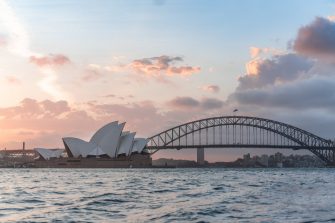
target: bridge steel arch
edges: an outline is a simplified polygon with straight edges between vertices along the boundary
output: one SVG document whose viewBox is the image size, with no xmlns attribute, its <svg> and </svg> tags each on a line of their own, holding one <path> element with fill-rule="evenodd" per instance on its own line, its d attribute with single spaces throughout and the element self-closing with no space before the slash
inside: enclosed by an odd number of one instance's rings
<svg viewBox="0 0 335 223">
<path fill-rule="evenodd" d="M 147 151 L 152 154 L 163 149 L 207 148 L 271 148 L 292 149 L 296 150 L 305 149 L 309 150 L 323 161 L 330 166 L 335 166 L 335 145 L 333 141 L 325 139 L 316 135 L 291 125 L 268 119 L 244 116 L 223 116 L 198 120 L 190 122 L 174 127 L 148 138 Z"/>
</svg>

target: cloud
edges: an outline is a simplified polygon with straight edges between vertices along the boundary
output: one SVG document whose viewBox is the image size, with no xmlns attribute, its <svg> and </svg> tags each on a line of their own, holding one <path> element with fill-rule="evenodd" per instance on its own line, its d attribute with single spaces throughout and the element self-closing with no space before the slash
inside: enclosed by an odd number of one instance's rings
<svg viewBox="0 0 335 223">
<path fill-rule="evenodd" d="M 102 96 L 106 98 L 111 98 L 123 100 L 127 100 L 125 99 L 129 100 L 134 98 L 134 95 L 131 95 L 131 94 L 123 96 L 119 96 L 115 94 L 110 94 Z"/>
<path fill-rule="evenodd" d="M 103 78 L 110 74 L 119 73 L 124 73 L 128 71 L 127 66 L 122 64 L 114 65 L 103 66 L 98 64 L 92 64 L 94 63 L 90 64 L 84 69 L 84 73 L 82 77 L 82 80 L 87 82 L 91 81 L 95 81 Z"/>
<path fill-rule="evenodd" d="M 296 38 L 293 43 L 293 49 L 302 55 L 334 61 L 335 53 L 335 22 L 321 17 L 316 17 L 314 21 L 310 24 L 302 27 L 299 30 Z"/>
<path fill-rule="evenodd" d="M 177 97 L 171 100 L 167 103 L 170 107 L 182 109 L 194 108 L 199 106 L 200 104 L 201 103 L 197 100 L 191 97 Z"/>
<path fill-rule="evenodd" d="M 126 104 L 111 103 L 93 104 L 90 105 L 90 109 L 95 115 L 99 119 L 107 119 L 104 117 L 109 117 L 109 121 L 113 120 L 126 121 L 127 123 L 127 128 L 133 129 L 141 134 L 146 134 L 151 131 L 146 127 L 151 125 L 154 129 L 159 122 L 164 120 L 163 116 L 158 110 L 153 102 L 149 101 L 140 101 L 137 102 Z"/>
<path fill-rule="evenodd" d="M 335 84 L 330 70 L 334 70 L 334 66 L 324 66 L 318 62 L 307 57 L 292 53 L 273 56 L 267 59 L 258 59 L 254 60 L 248 65 L 252 67 L 253 72 L 247 71 L 247 74 L 239 78 L 239 84 L 235 91 L 228 96 L 227 104 L 241 106 L 252 108 L 260 111 L 263 109 L 279 109 L 272 112 L 282 112 L 281 109 L 297 110 L 310 109 L 330 109 L 334 103 L 335 95 Z M 327 69 L 331 74 L 327 74 Z"/>
<path fill-rule="evenodd" d="M 223 107 L 224 103 L 223 101 L 218 99 L 212 98 L 205 98 L 201 100 L 201 106 L 206 109 L 218 109 Z"/>
<path fill-rule="evenodd" d="M 239 84 L 238 89 L 260 88 L 277 83 L 286 82 L 292 81 L 299 78 L 313 66 L 314 62 L 308 58 L 292 53 L 287 54 L 274 56 L 268 59 L 261 59 L 253 60 L 247 64 L 247 74 L 239 78 Z"/>
<path fill-rule="evenodd" d="M 189 76 L 196 73 L 200 72 L 201 68 L 200 67 L 186 66 L 174 66 L 175 63 L 179 62 L 183 62 L 183 59 L 180 57 L 172 57 L 164 55 L 163 56 L 147 58 L 139 59 L 132 61 L 129 65 L 133 71 L 140 74 L 144 74 L 150 76 L 159 76 L 163 74 L 171 76 L 176 75 L 185 76 Z"/>
<path fill-rule="evenodd" d="M 200 100 L 195 99 L 191 97 L 177 97 L 167 102 L 167 105 L 171 108 L 183 110 L 194 109 L 203 109 L 208 110 L 221 108 L 224 104 L 225 103 L 221 100 L 213 98 L 203 98 Z"/>
<path fill-rule="evenodd" d="M 200 71 L 200 67 L 185 66 L 182 66 L 178 67 L 169 67 L 167 70 L 167 74 L 172 76 L 173 75 L 177 74 L 183 76 L 189 76 L 195 73 L 201 72 Z"/>
<path fill-rule="evenodd" d="M 4 0 L 0 0 L 0 20 L 4 22 L 3 23 L 5 27 L 6 35 L 8 37 L 6 41 L 8 49 L 11 53 L 21 56 L 26 57 L 27 57 L 33 54 L 32 53 L 30 49 L 29 37 L 26 31 L 22 25 L 20 21 L 14 12 L 14 11 L 8 2 Z"/>
<path fill-rule="evenodd" d="M 80 110 L 68 104 L 68 101 L 53 101 L 49 100 L 39 101 L 30 98 L 26 98 L 19 103 L 21 104 L 14 106 L 0 108 L 0 130 L 2 134 L 0 136 L 0 144 L 12 149 L 20 147 L 20 142 L 26 141 L 30 148 L 38 146 L 44 146 L 49 147 L 62 146 L 61 141 L 61 136 L 72 135 L 85 136 L 86 132 L 92 130 L 102 124 L 99 120 L 97 121 L 93 118 L 85 110 Z M 19 134 L 23 132 L 29 132 L 29 134 Z"/>
<path fill-rule="evenodd" d="M 56 101 L 48 100 L 40 101 L 26 97 L 19 105 L 0 108 L 0 146 L 12 149 L 19 148 L 22 141 L 26 141 L 29 148 L 40 147 L 63 147 L 61 138 L 65 136 L 73 136 L 88 139 L 95 130 L 111 121 L 118 120 L 121 122 L 126 121 L 127 123 L 126 128 L 131 129 L 138 132 L 138 134 L 147 137 L 167 127 L 167 123 L 182 117 L 192 118 L 189 112 L 183 112 L 177 113 L 169 112 L 165 114 L 161 113 L 152 101 L 141 101 L 125 104 L 87 102 L 79 105 L 70 104 L 66 101 Z"/>
<path fill-rule="evenodd" d="M 255 89 L 250 89 L 242 91 L 237 91 L 229 96 L 229 100 L 245 105 L 255 105 L 264 107 L 293 109 L 297 110 L 310 109 L 335 109 L 335 80 L 327 77 L 314 77 L 309 79 L 299 80 L 281 85 L 273 86 L 267 88 Z"/>
<path fill-rule="evenodd" d="M 329 15 L 331 16 L 327 16 L 327 19 L 331 21 L 335 21 L 335 16 L 333 15 Z"/>
<path fill-rule="evenodd" d="M 281 51 L 277 49 L 273 48 L 265 47 L 267 48 L 261 48 L 252 46 L 252 47 L 249 48 L 250 55 L 252 59 L 254 59 L 265 55 L 266 56 L 271 56 L 281 54 Z"/>
<path fill-rule="evenodd" d="M 261 48 L 255 47 L 250 47 L 249 51 L 250 49 L 250 54 L 251 58 L 253 58 L 257 57 L 261 54 L 262 50 Z"/>
<path fill-rule="evenodd" d="M 101 66 L 100 66 L 96 64 L 89 64 L 87 68 L 84 72 L 84 76 L 82 78 L 83 81 L 92 81 L 97 80 L 103 77 L 105 75 L 103 75 Z"/>
<path fill-rule="evenodd" d="M 218 93 L 220 91 L 220 87 L 217 85 L 206 85 L 202 87 L 203 90 L 209 92 L 214 93 Z"/>
<path fill-rule="evenodd" d="M 51 115 L 55 117 L 71 110 L 67 102 L 65 101 L 58 101 L 54 102 L 49 100 L 46 100 L 38 102 L 37 100 L 29 98 L 25 98 L 25 99 L 21 101 L 19 105 L 7 108 L 0 108 L 0 117 L 2 117 L 2 119 L 6 119 L 8 120 L 25 118 L 29 119 L 34 118 L 43 118 Z"/>
<path fill-rule="evenodd" d="M 0 35 L 0 47 L 8 46 L 6 45 L 8 44 L 7 40 L 4 36 Z"/>
<path fill-rule="evenodd" d="M 52 96 L 53 98 L 60 99 L 65 98 L 66 94 L 57 83 L 58 77 L 58 76 L 55 69 L 53 68 L 57 67 L 62 66 L 71 62 L 69 58 L 63 55 L 59 54 L 50 54 L 47 56 L 30 56 L 29 59 L 30 63 L 32 63 L 39 67 L 39 69 L 44 76 L 41 80 L 38 81 L 37 85 L 45 92 Z"/>
<path fill-rule="evenodd" d="M 297 38 L 292 43 L 292 53 L 278 54 L 274 54 L 268 57 L 263 57 L 261 50 L 254 49 L 254 58 L 246 65 L 247 73 L 239 78 L 238 86 L 233 93 L 228 96 L 225 106 L 232 107 L 236 107 L 243 113 L 250 115 L 268 118 L 292 124 L 312 132 L 323 137 L 333 137 L 329 131 L 333 128 L 335 121 L 333 114 L 335 110 L 335 88 L 334 73 L 335 67 L 334 63 L 335 49 L 335 23 L 329 20 L 321 18 L 316 18 L 312 23 L 301 28 L 298 32 Z"/>
<path fill-rule="evenodd" d="M 39 103 L 40 105 L 47 114 L 54 115 L 60 115 L 66 112 L 72 111 L 71 110 L 71 109 L 69 105 L 68 106 L 68 102 L 63 100 L 54 102 L 50 100 L 45 100 Z"/>
<path fill-rule="evenodd" d="M 124 74 L 133 81 L 143 82 L 150 78 L 159 82 L 163 83 L 167 83 L 171 84 L 170 80 L 167 78 L 176 75 L 184 77 L 190 76 L 196 73 L 200 72 L 201 68 L 193 66 L 175 66 L 176 63 L 184 62 L 183 61 L 182 57 L 172 57 L 163 55 L 163 56 L 147 58 L 140 59 L 136 59 L 128 63 L 121 64 L 121 63 L 103 66 L 98 64 L 89 64 L 85 70 L 82 80 L 87 81 L 92 81 L 100 79 L 111 73 L 118 73 Z"/>
<path fill-rule="evenodd" d="M 104 97 L 109 98 L 113 98 L 118 97 L 114 94 L 107 94 L 109 95 L 105 95 Z"/>
<path fill-rule="evenodd" d="M 42 90 L 51 96 L 55 99 L 63 99 L 66 97 L 68 97 L 66 93 L 57 83 L 56 85 L 58 78 L 58 76 L 55 70 L 49 67 L 44 67 L 46 68 L 41 68 L 41 71 L 43 75 L 44 75 L 42 79 L 37 82 L 37 84 L 40 88 Z"/>
<path fill-rule="evenodd" d="M 54 55 L 55 54 L 51 54 L 48 56 L 31 56 L 29 57 L 29 61 L 39 67 L 39 70 L 43 76 L 43 78 L 38 81 L 36 85 L 40 87 L 40 89 L 47 93 L 55 99 L 61 99 L 68 98 L 68 95 L 57 82 L 59 78 L 58 71 L 57 73 L 56 67 L 64 65 L 72 62 L 65 56 L 60 54 Z"/>
<path fill-rule="evenodd" d="M 61 65 L 70 62 L 68 58 L 62 55 L 39 56 L 43 54 L 38 52 L 34 52 L 31 48 L 30 39 L 28 33 L 13 9 L 12 8 L 9 1 L 0 0 L 0 20 L 4 22 L 2 23 L 4 26 L 3 32 L 5 32 L 5 37 L 6 49 L 14 55 L 29 59 L 29 61 L 39 66 L 40 68 L 39 70 L 43 77 L 37 84 L 42 90 L 50 95 L 55 98 L 63 98 L 67 95 L 61 87 L 56 83 L 58 76 L 56 72 L 50 69 L 52 67 L 48 66 L 49 69 L 44 69 L 49 65 Z"/>
<path fill-rule="evenodd" d="M 30 56 L 30 62 L 40 67 L 49 66 L 60 66 L 71 62 L 69 58 L 61 54 L 50 54 L 47 56 Z"/>
<path fill-rule="evenodd" d="M 88 67 L 88 69 L 90 69 L 101 72 L 118 73 L 127 71 L 126 66 L 122 64 L 112 65 L 102 66 L 98 64 L 89 64 Z"/>
<path fill-rule="evenodd" d="M 16 85 L 21 84 L 21 81 L 17 78 L 13 76 L 7 76 L 5 77 L 7 82 L 10 84 Z"/>
</svg>

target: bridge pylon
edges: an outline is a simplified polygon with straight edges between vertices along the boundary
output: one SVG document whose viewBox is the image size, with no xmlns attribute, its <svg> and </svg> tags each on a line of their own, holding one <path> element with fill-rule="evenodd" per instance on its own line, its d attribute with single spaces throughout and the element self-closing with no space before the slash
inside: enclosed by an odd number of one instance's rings
<svg viewBox="0 0 335 223">
<path fill-rule="evenodd" d="M 199 147 L 198 149 L 197 147 L 197 164 L 200 165 L 204 165 L 205 163 L 205 151 L 203 147 Z"/>
</svg>

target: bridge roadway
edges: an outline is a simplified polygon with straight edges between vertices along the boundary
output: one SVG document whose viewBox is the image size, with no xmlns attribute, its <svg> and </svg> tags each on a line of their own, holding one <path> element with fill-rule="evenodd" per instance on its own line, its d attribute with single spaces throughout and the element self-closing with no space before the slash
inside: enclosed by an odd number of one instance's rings
<svg viewBox="0 0 335 223">
<path fill-rule="evenodd" d="M 162 149 L 209 148 L 259 148 L 278 149 L 309 150 L 323 161 L 329 166 L 335 166 L 335 145 L 333 141 L 325 139 L 309 132 L 294 126 L 273 120 L 255 117 L 241 116 L 223 116 L 198 120 L 186 123 L 172 128 L 150 137 L 147 146 L 147 150 L 152 154 Z"/>
</svg>

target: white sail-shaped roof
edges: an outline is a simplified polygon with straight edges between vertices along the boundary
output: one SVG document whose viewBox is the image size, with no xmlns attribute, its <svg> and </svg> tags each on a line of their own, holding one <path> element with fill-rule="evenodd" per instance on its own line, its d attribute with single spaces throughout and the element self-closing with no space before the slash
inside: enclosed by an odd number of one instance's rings
<svg viewBox="0 0 335 223">
<path fill-rule="evenodd" d="M 97 147 L 93 149 L 88 155 L 93 156 L 97 156 L 106 155 L 106 153 L 99 147 Z"/>
<path fill-rule="evenodd" d="M 70 151 L 74 158 L 75 157 L 80 157 L 78 156 L 87 157 L 88 154 L 97 147 L 96 146 L 94 143 L 87 142 L 83 140 L 76 138 L 70 137 L 66 137 L 68 138 L 63 138 L 63 141 L 65 145 Z"/>
<path fill-rule="evenodd" d="M 145 147 L 148 141 L 147 139 L 143 138 L 135 138 L 133 144 L 132 148 L 131 153 L 141 153 Z"/>
<path fill-rule="evenodd" d="M 124 136 L 130 133 L 130 131 L 124 131 L 126 132 L 122 132 L 121 135 L 122 136 Z"/>
<path fill-rule="evenodd" d="M 106 133 L 114 131 L 118 126 L 118 122 L 116 121 L 114 122 L 108 123 L 108 124 L 100 128 L 91 138 L 89 142 L 97 144 L 99 144 L 99 143 L 104 137 Z"/>
<path fill-rule="evenodd" d="M 64 151 L 63 149 L 53 149 L 39 148 L 35 148 L 35 152 L 36 150 L 39 154 L 41 156 L 46 160 L 49 160 L 51 158 L 57 158 L 61 157 L 61 156 Z"/>
<path fill-rule="evenodd" d="M 118 147 L 117 155 L 125 154 L 127 157 L 130 154 L 132 147 L 134 139 L 136 133 L 131 133 L 127 132 L 129 133 L 123 133 L 121 136 L 119 148 Z"/>
<path fill-rule="evenodd" d="M 125 125 L 125 123 L 118 124 L 118 122 L 111 122 L 98 130 L 92 137 L 89 142 L 76 138 L 71 137 L 63 138 L 64 145 L 69 157 L 79 157 L 96 156 L 107 155 L 112 158 L 116 157 L 119 155 L 124 154 L 128 156 L 132 153 L 142 153 L 147 143 L 147 139 L 143 138 L 135 138 L 135 133 L 126 132 L 122 132 Z"/>
<path fill-rule="evenodd" d="M 125 125 L 125 123 L 123 123 L 116 126 L 114 125 L 113 124 L 112 128 L 105 128 L 107 129 L 102 131 L 100 140 L 97 143 L 96 141 L 96 145 L 100 147 L 109 157 L 116 157 L 116 153 L 119 143 L 121 135 L 121 133 Z"/>
</svg>

